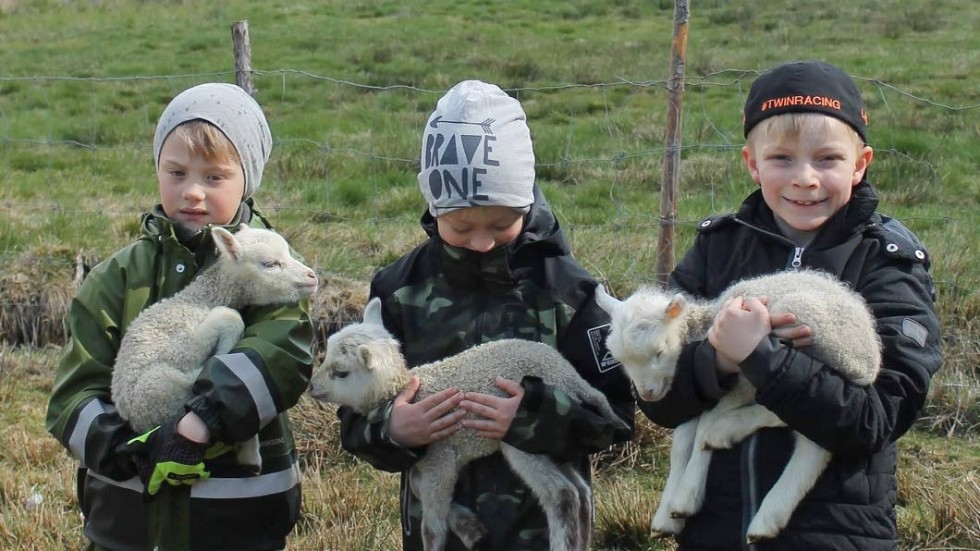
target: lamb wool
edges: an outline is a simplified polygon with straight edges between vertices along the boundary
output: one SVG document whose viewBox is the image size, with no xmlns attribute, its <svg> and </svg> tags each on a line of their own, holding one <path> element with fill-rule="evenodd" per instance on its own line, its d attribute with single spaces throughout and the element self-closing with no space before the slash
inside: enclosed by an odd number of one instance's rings
<svg viewBox="0 0 980 551">
<path fill-rule="evenodd" d="M 166 108 L 159 119 L 154 138 L 155 166 L 159 166 L 160 154 L 165 140 L 176 127 L 185 122 L 200 119 L 213 124 L 229 139 L 240 156 L 245 177 L 245 188 L 243 199 L 250 197 L 260 186 L 263 170 L 272 149 L 272 137 L 266 118 L 259 104 L 239 86 L 226 83 L 205 83 L 186 90 L 175 97 Z"/>
</svg>

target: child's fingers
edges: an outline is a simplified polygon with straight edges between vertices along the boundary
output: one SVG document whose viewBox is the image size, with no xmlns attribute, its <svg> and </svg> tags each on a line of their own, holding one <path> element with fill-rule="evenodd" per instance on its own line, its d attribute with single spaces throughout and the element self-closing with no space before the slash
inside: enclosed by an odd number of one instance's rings
<svg viewBox="0 0 980 551">
<path fill-rule="evenodd" d="M 411 403 L 420 387 L 420 379 L 416 376 L 412 376 L 396 397 L 395 402 L 399 404 L 404 403 Z"/>
<path fill-rule="evenodd" d="M 766 306 L 764 301 L 765 297 L 760 298 L 754 297 L 749 297 L 743 301 L 742 305 L 742 309 L 751 312 L 757 312 L 761 310 L 766 310 Z"/>
<path fill-rule="evenodd" d="M 434 408 L 438 405 L 451 400 L 458 395 L 460 395 L 460 400 L 462 393 L 454 387 L 449 387 L 431 395 L 419 401 L 418 404 L 422 405 L 425 409 L 430 409 Z M 455 404 L 449 408 L 455 407 Z"/>
<path fill-rule="evenodd" d="M 440 400 L 432 400 L 432 398 L 440 397 L 446 394 L 444 391 L 426 398 L 418 403 L 424 410 L 426 415 L 430 418 L 439 418 L 449 413 L 457 407 L 463 399 L 463 394 L 457 391 Z"/>
<path fill-rule="evenodd" d="M 770 314 L 770 321 L 773 328 L 787 326 L 796 326 L 797 322 L 797 319 L 795 314 L 787 312 L 788 313 Z"/>
<path fill-rule="evenodd" d="M 523 388 L 518 382 L 497 376 L 495 382 L 496 386 L 509 394 L 512 397 L 523 395 Z"/>
<path fill-rule="evenodd" d="M 491 404 L 479 402 L 478 402 L 469 398 L 460 402 L 459 407 L 475 415 L 492 419 L 496 417 L 497 409 Z"/>
</svg>

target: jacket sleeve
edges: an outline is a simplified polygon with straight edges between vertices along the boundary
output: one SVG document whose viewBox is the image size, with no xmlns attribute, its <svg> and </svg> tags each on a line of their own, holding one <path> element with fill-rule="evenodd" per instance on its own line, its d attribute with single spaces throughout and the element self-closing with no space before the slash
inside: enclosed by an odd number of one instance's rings
<svg viewBox="0 0 980 551">
<path fill-rule="evenodd" d="M 242 441 L 252 437 L 281 413 L 295 405 L 307 387 L 312 369 L 312 341 L 313 331 L 304 300 L 301 304 L 248 307 L 242 313 L 246 328 L 242 338 L 229 353 L 212 357 L 208 360 L 193 386 L 193 396 L 185 407 L 199 415 L 209 427 L 215 439 L 226 442 Z"/>
<path fill-rule="evenodd" d="M 941 345 L 938 319 L 933 306 L 933 284 L 925 265 L 915 262 L 900 267 L 893 263 L 879 262 L 878 268 L 866 270 L 858 289 L 873 310 L 883 347 L 882 367 L 876 381 L 868 386 L 860 386 L 847 380 L 831 368 L 807 356 L 804 349 L 798 351 L 771 339 L 765 339 L 742 365 L 743 374 L 758 388 L 757 401 L 773 411 L 791 427 L 835 454 L 865 453 L 882 449 L 903 435 L 913 424 L 924 404 L 932 377 L 941 366 Z"/>
<path fill-rule="evenodd" d="M 389 436 L 388 429 L 393 400 L 364 415 L 348 407 L 339 407 L 337 414 L 341 421 L 341 446 L 348 452 L 365 461 L 378 469 L 390 472 L 397 472 L 410 469 L 424 454 L 425 447 L 407 448 L 395 443 Z M 392 314 L 389 310 L 397 306 L 394 301 L 386 300 L 386 296 L 379 292 L 374 281 L 370 293 L 370 298 L 378 297 L 382 299 L 382 315 L 385 326 L 400 343 L 403 333 L 397 320 L 401 317 Z"/>
<path fill-rule="evenodd" d="M 388 434 L 388 425 L 393 401 L 374 409 L 365 416 L 345 406 L 339 408 L 337 414 L 341 421 L 341 442 L 343 449 L 380 470 L 391 472 L 398 472 L 407 470 L 419 460 L 424 452 L 424 447 L 416 448 L 406 448 L 395 443 Z"/>
<path fill-rule="evenodd" d="M 118 413 L 111 401 L 112 368 L 120 340 L 120 327 L 124 300 L 117 290 L 125 288 L 124 273 L 113 258 L 89 273 L 71 303 L 67 320 L 69 339 L 59 363 L 46 414 L 46 429 L 77 458 L 82 466 L 114 479 L 123 480 L 136 475 L 135 466 L 128 455 L 115 453 L 115 448 L 136 435 Z"/>
<path fill-rule="evenodd" d="M 624 371 L 608 354 L 604 344 L 609 328 L 609 317 L 594 301 L 595 282 L 582 282 L 587 298 L 574 315 L 559 340 L 559 350 L 585 380 L 605 394 L 610 405 L 620 418 L 618 422 L 607 419 L 594 409 L 573 399 L 566 393 L 533 377 L 526 377 L 521 382 L 525 393 L 510 429 L 504 438 L 505 442 L 529 453 L 546 454 L 561 462 L 605 450 L 613 444 L 631 439 L 634 427 L 635 403 Z"/>
<path fill-rule="evenodd" d="M 733 388 L 738 380 L 736 376 L 721 377 L 717 369 L 714 349 L 705 339 L 686 343 L 678 360 L 676 372 L 669 391 L 663 398 L 655 402 L 638 400 L 638 407 L 650 420 L 662 426 L 674 428 L 714 407 L 723 395 Z M 706 260 L 703 253 L 706 238 L 703 234 L 699 234 L 693 247 L 689 250 L 670 276 L 669 286 L 694 297 L 703 297 L 707 295 L 705 270 Z"/>
</svg>

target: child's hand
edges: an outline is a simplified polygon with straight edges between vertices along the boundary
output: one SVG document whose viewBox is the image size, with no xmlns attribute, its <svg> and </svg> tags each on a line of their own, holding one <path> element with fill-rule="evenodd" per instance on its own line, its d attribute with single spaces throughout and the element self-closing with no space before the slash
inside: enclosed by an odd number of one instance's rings
<svg viewBox="0 0 980 551">
<path fill-rule="evenodd" d="M 737 364 L 743 361 L 755 348 L 761 340 L 769 334 L 772 329 L 769 314 L 763 299 L 735 297 L 727 302 L 715 318 L 712 326 L 708 332 L 708 339 L 719 355 L 719 368 L 726 372 L 738 372 Z"/>
<path fill-rule="evenodd" d="M 420 387 L 420 379 L 414 375 L 395 399 L 389 421 L 389 435 L 394 442 L 406 447 L 418 447 L 449 436 L 462 428 L 459 422 L 466 412 L 456 408 L 463 399 L 463 394 L 455 388 L 448 388 L 427 397 L 416 403 L 411 403 Z"/>
<path fill-rule="evenodd" d="M 466 393 L 465 398 L 460 404 L 460 408 L 481 417 L 478 419 L 466 418 L 462 423 L 464 428 L 472 429 L 480 437 L 500 440 L 506 435 L 514 419 L 524 393 L 520 383 L 498 376 L 495 382 L 496 386 L 509 394 L 509 398 L 473 392 Z"/>
<path fill-rule="evenodd" d="M 770 320 L 772 327 L 772 334 L 777 338 L 781 340 L 788 341 L 791 346 L 795 348 L 799 348 L 814 344 L 812 331 L 808 325 L 798 325 L 795 314 L 791 313 L 784 313 L 782 314 L 770 314 Z"/>
</svg>

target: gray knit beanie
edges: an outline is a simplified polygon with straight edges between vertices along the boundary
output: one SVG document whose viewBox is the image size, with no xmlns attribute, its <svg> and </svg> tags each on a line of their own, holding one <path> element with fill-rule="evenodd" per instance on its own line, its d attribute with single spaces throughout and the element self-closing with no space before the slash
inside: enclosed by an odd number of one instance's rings
<svg viewBox="0 0 980 551">
<path fill-rule="evenodd" d="M 433 217 L 461 208 L 473 206 L 506 206 L 527 212 L 533 202 L 533 189 L 535 178 L 535 159 L 526 116 L 519 102 L 502 91 L 498 86 L 475 80 L 468 80 L 456 84 L 439 100 L 424 129 L 421 153 L 421 170 L 418 175 L 419 184 Z"/>
<path fill-rule="evenodd" d="M 226 83 L 205 83 L 188 89 L 178 95 L 170 102 L 159 119 L 154 138 L 155 166 L 159 166 L 160 154 L 164 142 L 171 132 L 182 123 L 198 119 L 206 121 L 217 127 L 231 142 L 240 156 L 245 177 L 245 188 L 243 199 L 250 197 L 260 186 L 264 166 L 268 159 L 272 148 L 272 136 L 262 109 L 250 95 L 238 86 Z"/>
</svg>

